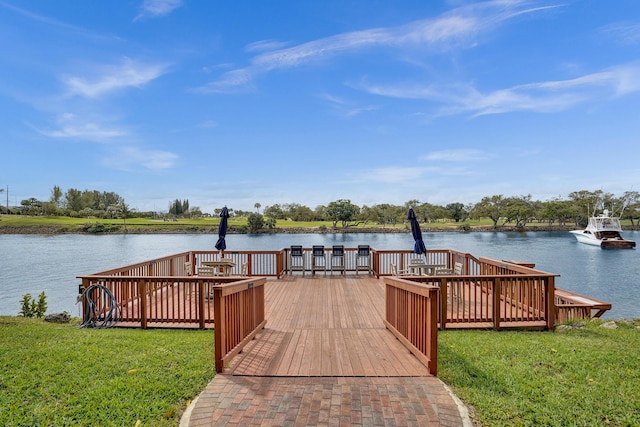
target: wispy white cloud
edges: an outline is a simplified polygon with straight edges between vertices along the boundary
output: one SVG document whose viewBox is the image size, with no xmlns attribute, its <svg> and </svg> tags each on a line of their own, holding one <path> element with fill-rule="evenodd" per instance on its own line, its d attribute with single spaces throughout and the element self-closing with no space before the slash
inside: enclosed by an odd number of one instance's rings
<svg viewBox="0 0 640 427">
<path fill-rule="evenodd" d="M 585 75 L 571 79 L 531 83 L 487 92 L 482 92 L 472 85 L 445 85 L 431 84 L 423 86 L 403 84 L 375 85 L 364 82 L 354 87 L 371 94 L 395 98 L 428 100 L 442 105 L 438 114 L 444 115 L 469 113 L 474 116 L 522 111 L 538 112 L 542 113 L 564 111 L 582 103 L 625 95 L 640 91 L 640 61 L 613 67 L 604 71 Z"/>
<path fill-rule="evenodd" d="M 640 22 L 619 22 L 617 23 L 611 24 L 601 28 L 601 33 L 605 34 L 622 44 L 629 45 L 640 44 Z"/>
<path fill-rule="evenodd" d="M 352 108 L 347 111 L 346 111 L 345 115 L 350 118 L 353 117 L 361 115 L 361 114 L 373 111 L 379 110 L 380 107 L 373 105 L 367 105 L 369 106 L 365 106 L 356 108 Z"/>
<path fill-rule="evenodd" d="M 437 159 L 434 158 L 433 164 L 426 166 L 408 166 L 404 167 L 398 166 L 391 166 L 381 167 L 369 170 L 363 170 L 356 175 L 352 175 L 349 179 L 350 183 L 362 182 L 366 183 L 395 184 L 413 184 L 427 180 L 431 180 L 435 177 L 438 178 L 447 177 L 477 175 L 477 171 L 471 168 L 463 166 L 452 167 L 449 163 L 445 166 L 439 164 Z"/>
<path fill-rule="evenodd" d="M 263 40 L 255 42 L 249 44 L 245 47 L 245 51 L 250 52 L 258 52 L 271 51 L 283 48 L 289 44 L 288 42 L 285 42 L 273 40 Z"/>
<path fill-rule="evenodd" d="M 51 17 L 35 13 L 23 8 L 0 1 L 0 7 L 7 9 L 28 19 L 34 21 L 44 24 L 49 27 L 60 31 L 97 39 L 117 39 L 117 37 L 102 34 L 74 25 L 65 22 Z"/>
<path fill-rule="evenodd" d="M 108 93 L 125 88 L 131 87 L 135 87 L 139 88 L 164 74 L 167 70 L 167 66 L 163 64 L 149 64 L 141 63 L 127 58 L 117 65 L 109 65 L 101 66 L 96 69 L 91 77 L 67 76 L 62 78 L 63 83 L 67 86 L 69 94 L 74 95 L 78 95 L 89 98 L 95 98 Z"/>
<path fill-rule="evenodd" d="M 50 26 L 76 31 L 84 31 L 84 29 L 63 22 L 43 15 L 37 14 L 25 9 L 0 1 L 0 7 L 10 10 L 25 17 L 30 19 Z"/>
<path fill-rule="evenodd" d="M 368 171 L 361 177 L 366 178 L 367 181 L 373 181 L 387 183 L 399 183 L 416 180 L 420 178 L 425 174 L 426 170 L 425 168 L 417 167 L 395 167 L 392 166 L 388 167 L 384 167 Z"/>
<path fill-rule="evenodd" d="M 134 22 L 145 18 L 153 18 L 167 15 L 169 14 L 182 5 L 183 1 L 181 0 L 144 0 L 140 7 L 139 14 L 135 17 Z"/>
<path fill-rule="evenodd" d="M 528 2 L 522 1 L 496 0 L 455 9 L 437 18 L 415 21 L 399 27 L 377 28 L 339 34 L 285 48 L 262 53 L 252 58 L 249 66 L 233 70 L 223 75 L 218 79 L 198 89 L 203 92 L 221 93 L 228 92 L 237 92 L 242 85 L 250 86 L 258 75 L 278 69 L 286 69 L 324 60 L 339 55 L 344 55 L 378 47 L 407 48 L 438 51 L 448 50 L 454 47 L 472 47 L 478 43 L 478 36 L 495 28 L 503 22 L 516 16 L 545 10 L 550 7 L 527 8 Z M 267 47 L 259 41 L 258 46 Z"/>
<path fill-rule="evenodd" d="M 168 151 L 158 150 L 151 150 L 138 147 L 121 147 L 116 150 L 117 155 L 110 155 L 103 160 L 104 164 L 115 169 L 130 170 L 141 166 L 142 167 L 149 170 L 159 171 L 174 168 L 179 158 L 177 154 Z"/>
<path fill-rule="evenodd" d="M 203 128 L 214 128 L 219 126 L 219 124 L 217 121 L 213 120 L 205 120 L 198 125 L 198 127 Z"/>
<path fill-rule="evenodd" d="M 318 96 L 324 100 L 329 102 L 333 109 L 335 109 L 341 116 L 349 118 L 354 117 L 362 114 L 367 112 L 379 110 L 379 106 L 372 105 L 360 106 L 355 106 L 351 105 L 352 103 L 344 99 L 328 93 L 324 93 Z"/>
<path fill-rule="evenodd" d="M 110 127 L 96 121 L 80 118 L 71 113 L 66 113 L 57 117 L 56 122 L 57 127 L 53 129 L 43 129 L 35 128 L 38 133 L 47 137 L 58 139 L 67 139 L 82 140 L 94 142 L 107 142 L 119 138 L 125 137 L 130 134 L 127 130 L 114 127 Z"/>
<path fill-rule="evenodd" d="M 493 157 L 491 154 L 477 149 L 453 149 L 449 150 L 444 150 L 431 152 L 424 156 L 420 157 L 420 160 L 425 161 L 437 161 L 460 162 L 480 161 L 489 159 Z"/>
<path fill-rule="evenodd" d="M 86 123 L 81 126 L 67 125 L 55 130 L 40 130 L 40 133 L 46 136 L 54 138 L 68 138 L 92 140 L 93 141 L 100 140 L 100 141 L 128 135 L 127 133 L 118 129 L 111 129 L 102 127 L 100 124 L 92 123 Z"/>
</svg>

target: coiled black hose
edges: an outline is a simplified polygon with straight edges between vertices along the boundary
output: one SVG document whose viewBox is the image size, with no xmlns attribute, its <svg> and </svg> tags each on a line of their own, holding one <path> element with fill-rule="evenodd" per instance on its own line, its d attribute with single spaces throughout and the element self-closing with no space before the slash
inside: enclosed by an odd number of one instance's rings
<svg viewBox="0 0 640 427">
<path fill-rule="evenodd" d="M 83 321 L 79 328 L 107 328 L 113 326 L 121 317 L 121 308 L 113 294 L 106 286 L 99 284 L 92 284 L 86 288 L 82 294 L 82 298 L 84 310 L 83 315 Z"/>
</svg>

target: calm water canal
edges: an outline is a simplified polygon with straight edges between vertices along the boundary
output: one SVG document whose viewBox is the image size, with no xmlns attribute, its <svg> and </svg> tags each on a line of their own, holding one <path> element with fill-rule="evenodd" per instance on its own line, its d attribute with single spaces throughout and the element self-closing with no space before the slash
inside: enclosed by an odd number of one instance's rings
<svg viewBox="0 0 640 427">
<path fill-rule="evenodd" d="M 70 235 L 45 236 L 31 235 L 0 235 L 0 315 L 15 315 L 19 312 L 21 297 L 28 292 L 35 297 L 44 291 L 49 305 L 48 313 L 67 311 L 76 316 L 81 315 L 76 300 L 79 281 L 75 276 L 92 273 L 189 250 L 213 250 L 217 235 L 106 235 L 102 236 Z M 606 250 L 577 243 L 571 234 L 564 232 L 496 233 L 477 232 L 471 233 L 440 232 L 423 234 L 428 249 L 453 249 L 495 259 L 516 259 L 535 263 L 539 270 L 560 274 L 555 286 L 612 303 L 613 309 L 604 316 L 608 318 L 627 318 L 640 317 L 640 250 Z M 310 246 L 314 244 L 343 244 L 348 247 L 367 244 L 379 249 L 413 249 L 412 234 L 327 234 L 228 235 L 227 241 L 228 250 L 276 250 L 295 244 Z M 640 232 L 627 232 L 624 237 L 640 242 Z"/>
</svg>

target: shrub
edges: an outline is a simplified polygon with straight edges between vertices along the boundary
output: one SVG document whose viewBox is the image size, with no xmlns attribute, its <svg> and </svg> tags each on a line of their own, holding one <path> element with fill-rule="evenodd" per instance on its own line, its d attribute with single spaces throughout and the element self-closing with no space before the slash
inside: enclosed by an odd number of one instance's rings
<svg viewBox="0 0 640 427">
<path fill-rule="evenodd" d="M 82 225 L 82 231 L 89 233 L 101 233 L 113 231 L 117 231 L 120 229 L 120 225 L 111 224 L 107 224 L 97 222 L 93 223 L 87 223 Z"/>
<path fill-rule="evenodd" d="M 31 318 L 34 317 L 41 318 L 45 315 L 48 305 L 46 301 L 46 296 L 43 290 L 43 292 L 39 294 L 37 302 L 29 293 L 23 295 L 21 302 L 21 309 L 19 313 L 20 316 Z"/>
<path fill-rule="evenodd" d="M 248 227 L 251 232 L 257 232 L 261 230 L 264 226 L 264 220 L 262 214 L 253 213 L 249 215 L 247 222 Z"/>
</svg>

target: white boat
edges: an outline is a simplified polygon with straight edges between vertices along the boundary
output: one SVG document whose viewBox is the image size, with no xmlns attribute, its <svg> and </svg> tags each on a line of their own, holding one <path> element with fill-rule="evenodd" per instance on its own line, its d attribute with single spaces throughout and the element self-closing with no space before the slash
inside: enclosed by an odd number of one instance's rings
<svg viewBox="0 0 640 427">
<path fill-rule="evenodd" d="M 583 230 L 574 230 L 570 231 L 576 238 L 578 242 L 601 247 L 602 248 L 635 248 L 636 244 L 634 241 L 624 239 L 621 234 L 622 231 L 619 218 L 611 216 L 608 210 L 605 209 L 601 215 L 589 217 L 588 226 Z"/>
</svg>

